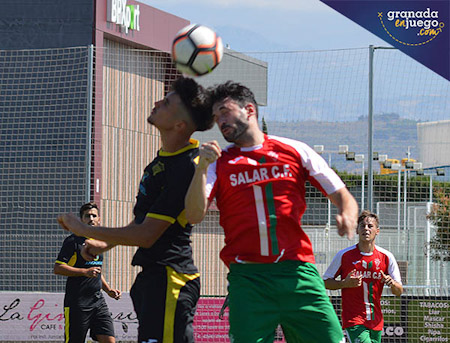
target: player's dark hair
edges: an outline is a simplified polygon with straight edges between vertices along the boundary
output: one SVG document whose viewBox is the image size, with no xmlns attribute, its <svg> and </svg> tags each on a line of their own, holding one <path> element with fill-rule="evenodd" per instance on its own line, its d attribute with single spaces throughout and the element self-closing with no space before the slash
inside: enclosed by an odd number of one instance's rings
<svg viewBox="0 0 450 343">
<path fill-rule="evenodd" d="M 379 226 L 379 217 L 374 213 L 368 210 L 363 210 L 359 216 L 358 219 L 358 227 L 362 221 L 363 222 L 365 218 L 371 218 L 375 219 L 378 228 Z"/>
<path fill-rule="evenodd" d="M 212 128 L 214 122 L 214 118 L 212 114 L 211 107 L 207 102 L 208 100 L 205 89 L 194 80 L 190 78 L 179 77 L 172 85 L 172 90 L 179 95 L 183 104 L 188 111 L 190 116 L 196 127 L 196 131 L 204 131 Z"/>
<path fill-rule="evenodd" d="M 258 105 L 255 98 L 254 93 L 247 87 L 239 83 L 231 81 L 227 81 L 226 83 L 221 84 L 208 88 L 209 104 L 213 105 L 217 102 L 221 101 L 228 97 L 235 101 L 240 107 L 244 107 L 246 104 L 251 103 L 255 106 L 256 110 L 256 115 L 258 118 Z"/>
<path fill-rule="evenodd" d="M 81 206 L 79 211 L 80 217 L 81 219 L 82 217 L 84 212 L 85 212 L 92 209 L 97 209 L 98 212 L 100 210 L 95 202 L 90 202 Z"/>
</svg>

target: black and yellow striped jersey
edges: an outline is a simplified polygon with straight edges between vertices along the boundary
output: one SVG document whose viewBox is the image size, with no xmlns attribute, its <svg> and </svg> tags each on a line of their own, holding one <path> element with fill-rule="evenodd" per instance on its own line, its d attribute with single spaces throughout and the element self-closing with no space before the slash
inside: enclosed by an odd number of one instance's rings
<svg viewBox="0 0 450 343">
<path fill-rule="evenodd" d="M 192 259 L 191 239 L 192 225 L 187 222 L 184 215 L 184 200 L 195 170 L 195 164 L 198 160 L 198 141 L 192 139 L 189 145 L 175 153 L 167 153 L 160 150 L 157 157 L 145 168 L 140 184 L 134 211 L 136 223 L 142 223 L 146 216 L 167 221 L 172 223 L 163 234 L 154 244 L 151 248 L 139 248 L 134 256 L 132 264 L 147 267 L 157 264 L 169 266 L 178 272 L 191 274 L 199 272 Z"/>
<path fill-rule="evenodd" d="M 94 278 L 82 277 L 67 277 L 65 301 L 65 306 L 69 306 L 71 304 L 76 304 L 88 307 L 98 299 L 92 296 L 101 290 L 102 287 L 101 274 Z M 62 246 L 55 263 L 60 264 L 65 264 L 77 268 L 81 268 L 102 267 L 103 261 L 103 256 L 99 255 L 94 261 L 85 261 L 81 255 L 81 250 L 86 238 L 72 234 L 65 239 Z"/>
</svg>

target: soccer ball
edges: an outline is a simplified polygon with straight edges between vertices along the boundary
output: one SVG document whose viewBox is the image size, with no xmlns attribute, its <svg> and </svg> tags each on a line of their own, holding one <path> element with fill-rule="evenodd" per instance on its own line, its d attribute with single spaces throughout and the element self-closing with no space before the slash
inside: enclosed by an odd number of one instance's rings
<svg viewBox="0 0 450 343">
<path fill-rule="evenodd" d="M 223 54 L 223 46 L 221 38 L 212 30 L 204 25 L 192 24 L 182 29 L 177 33 L 172 45 L 172 59 L 176 67 L 181 73 L 196 76 L 204 75 L 211 72 L 221 61 Z"/>
</svg>

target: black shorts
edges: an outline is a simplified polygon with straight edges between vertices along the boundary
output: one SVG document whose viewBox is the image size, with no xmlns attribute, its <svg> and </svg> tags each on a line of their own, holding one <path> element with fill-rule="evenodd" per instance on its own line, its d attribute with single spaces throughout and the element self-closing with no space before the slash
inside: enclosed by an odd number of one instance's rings
<svg viewBox="0 0 450 343">
<path fill-rule="evenodd" d="M 90 307 L 70 306 L 64 308 L 65 324 L 65 342 L 72 343 L 84 343 L 88 331 L 90 328 L 90 335 L 95 341 L 97 335 L 105 335 L 114 337 L 114 332 L 113 321 L 105 300 L 102 296 L 95 304 L 96 305 Z"/>
<path fill-rule="evenodd" d="M 150 341 L 161 342 L 169 341 L 175 343 L 189 343 L 194 342 L 193 323 L 196 307 L 200 294 L 200 281 L 199 274 L 188 274 L 178 273 L 170 267 L 166 266 L 158 266 L 139 273 L 131 289 L 130 294 L 139 323 L 138 336 L 138 342 Z"/>
</svg>

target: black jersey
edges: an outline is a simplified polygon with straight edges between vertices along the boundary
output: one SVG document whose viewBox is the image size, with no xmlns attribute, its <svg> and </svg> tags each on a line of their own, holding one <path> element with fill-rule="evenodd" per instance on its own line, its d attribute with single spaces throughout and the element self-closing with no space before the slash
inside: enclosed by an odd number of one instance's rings
<svg viewBox="0 0 450 343">
<path fill-rule="evenodd" d="M 198 141 L 191 139 L 190 144 L 186 147 L 174 153 L 168 153 L 160 150 L 157 157 L 145 168 L 140 184 L 134 211 L 136 223 L 142 223 L 146 216 L 167 221 L 171 224 L 151 248 L 139 248 L 133 258 L 132 265 L 139 265 L 145 268 L 154 265 L 163 265 L 172 267 L 176 272 L 192 274 L 199 272 L 193 262 L 190 236 L 192 231 L 192 225 L 185 220 L 184 200 L 195 170 L 195 164 L 198 159 Z"/>
<path fill-rule="evenodd" d="M 101 274 L 94 278 L 78 276 L 80 277 L 67 277 L 65 300 L 65 306 L 76 304 L 88 307 L 97 301 L 102 296 L 100 291 L 102 287 Z M 60 264 L 65 264 L 77 268 L 85 268 L 87 269 L 95 266 L 102 267 L 103 261 L 103 256 L 99 254 L 94 261 L 85 261 L 81 255 L 81 250 L 86 238 L 72 234 L 65 239 L 62 247 L 55 263 Z"/>
</svg>

